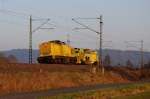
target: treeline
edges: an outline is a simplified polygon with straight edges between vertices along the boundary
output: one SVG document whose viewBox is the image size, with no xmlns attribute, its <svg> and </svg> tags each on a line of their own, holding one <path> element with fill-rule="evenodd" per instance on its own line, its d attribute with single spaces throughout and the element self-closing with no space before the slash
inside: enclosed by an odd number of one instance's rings
<svg viewBox="0 0 150 99">
<path fill-rule="evenodd" d="M 105 67 L 112 66 L 112 60 L 109 54 L 108 54 L 104 57 L 103 62 L 103 64 Z M 128 59 L 125 63 L 127 63 L 123 66 L 131 68 L 135 68 L 136 66 L 135 67 L 132 61 L 133 60 Z M 144 68 L 150 68 L 150 58 L 149 61 L 146 63 L 144 63 Z M 117 66 L 122 66 L 119 62 Z M 140 64 L 139 63 L 139 65 L 140 65 Z"/>
<path fill-rule="evenodd" d="M 150 68 L 150 59 L 149 62 L 146 64 L 144 64 L 144 68 Z"/>
<path fill-rule="evenodd" d="M 17 63 L 18 62 L 17 58 L 13 55 L 5 56 L 5 54 L 4 53 L 0 53 L 0 63 Z"/>
</svg>

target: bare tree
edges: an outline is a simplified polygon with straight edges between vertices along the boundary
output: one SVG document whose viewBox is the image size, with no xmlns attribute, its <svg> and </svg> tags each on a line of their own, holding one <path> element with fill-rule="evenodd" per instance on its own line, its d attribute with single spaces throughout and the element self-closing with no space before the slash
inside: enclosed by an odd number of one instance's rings
<svg viewBox="0 0 150 99">
<path fill-rule="evenodd" d="M 126 66 L 129 67 L 133 68 L 133 63 L 128 59 L 126 63 Z"/>
<path fill-rule="evenodd" d="M 107 54 L 104 59 L 104 66 L 111 66 L 111 59 L 109 54 Z"/>
</svg>

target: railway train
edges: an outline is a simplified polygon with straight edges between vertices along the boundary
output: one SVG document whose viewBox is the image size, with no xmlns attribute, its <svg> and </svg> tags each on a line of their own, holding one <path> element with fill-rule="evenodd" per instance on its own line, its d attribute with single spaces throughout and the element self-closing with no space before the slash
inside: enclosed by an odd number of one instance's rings
<svg viewBox="0 0 150 99">
<path fill-rule="evenodd" d="M 78 48 L 74 48 L 64 42 L 63 42 L 59 40 L 54 40 L 52 41 L 44 42 L 39 45 L 39 54 L 40 54 L 38 58 L 37 57 L 37 61 L 40 63 L 53 64 L 53 63 L 60 64 L 89 64 L 87 65 L 92 64 L 97 64 L 98 62 L 98 56 L 96 51 L 89 49 Z"/>
</svg>

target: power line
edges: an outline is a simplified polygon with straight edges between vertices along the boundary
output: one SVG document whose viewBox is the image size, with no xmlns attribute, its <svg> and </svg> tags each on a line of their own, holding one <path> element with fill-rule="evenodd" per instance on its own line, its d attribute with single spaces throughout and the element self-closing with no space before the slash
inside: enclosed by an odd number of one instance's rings
<svg viewBox="0 0 150 99">
<path fill-rule="evenodd" d="M 50 22 L 50 19 L 45 19 L 45 23 L 44 21 L 40 26 L 39 25 L 36 29 L 32 30 L 32 34 L 33 33 L 40 29 L 46 29 L 48 28 L 43 28 L 41 27 L 48 23 L 49 20 Z M 34 20 L 34 19 L 31 21 L 37 21 L 39 20 Z"/>
<path fill-rule="evenodd" d="M 77 20 L 75 20 L 75 18 L 72 19 L 74 22 L 82 26 L 82 27 L 84 27 L 84 28 L 82 28 L 82 29 L 87 29 L 93 32 L 95 32 L 95 33 L 99 34 L 100 32 L 98 32 L 97 31 L 89 27 L 90 27 L 79 22 Z M 81 18 L 84 19 L 84 18 Z M 81 28 L 80 29 L 81 29 Z"/>
<path fill-rule="evenodd" d="M 44 19 L 46 20 L 42 23 L 41 22 L 41 26 L 40 24 L 37 28 L 36 27 L 33 31 L 32 26 L 33 21 L 41 21 L 41 19 L 39 20 L 35 19 L 37 20 L 32 19 L 32 17 L 30 14 L 30 25 L 29 38 L 29 64 L 32 64 L 32 37 L 33 33 L 34 33 L 40 29 L 54 29 L 52 28 L 44 28 L 42 27 L 50 21 L 49 17 L 48 19 Z M 43 18 L 42 20 L 44 20 Z"/>
<path fill-rule="evenodd" d="M 104 74 L 104 69 L 102 59 L 102 30 L 103 32 L 102 28 L 103 24 L 102 16 L 101 16 L 97 18 L 72 18 L 72 22 L 73 21 L 83 27 L 80 27 L 86 29 L 87 29 L 91 31 L 97 33 L 95 34 L 99 34 L 100 41 L 99 45 L 100 43 L 99 50 L 99 54 L 100 52 L 99 57 L 99 67 L 96 68 L 100 69 L 98 68 L 102 67 L 102 74 Z M 91 20 L 95 19 L 93 20 L 98 19 L 99 20 L 100 26 L 100 31 L 99 32 L 82 23 L 76 20 L 78 20 L 79 19 L 83 19 L 87 20 L 88 19 L 93 19 Z"/>
<path fill-rule="evenodd" d="M 0 13 L 7 14 L 14 16 L 20 17 L 19 16 L 27 20 L 28 20 L 28 17 L 32 14 L 28 14 L 23 12 L 17 12 L 12 10 L 0 9 Z M 45 18 L 42 18 L 36 15 L 31 15 L 34 16 L 35 19 L 33 20 L 45 20 Z M 48 19 L 48 18 L 47 17 L 47 19 Z"/>
<path fill-rule="evenodd" d="M 17 12 L 10 10 L 8 10 L 0 9 L 0 13 L 7 14 L 14 16 L 19 16 L 23 17 L 27 19 L 29 15 L 30 14 L 26 14 L 21 12 Z"/>
</svg>

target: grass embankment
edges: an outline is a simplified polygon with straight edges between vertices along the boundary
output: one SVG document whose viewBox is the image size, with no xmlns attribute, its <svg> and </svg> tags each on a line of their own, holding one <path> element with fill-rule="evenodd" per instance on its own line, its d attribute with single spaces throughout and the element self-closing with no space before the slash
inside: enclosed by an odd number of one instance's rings
<svg viewBox="0 0 150 99">
<path fill-rule="evenodd" d="M 57 96 L 47 97 L 41 97 L 41 99 L 149 99 L 150 95 L 150 83 L 146 83 L 142 84 L 136 84 L 124 85 L 119 87 L 115 87 L 107 88 L 99 90 L 94 91 L 82 92 L 70 94 L 66 94 Z"/>
<path fill-rule="evenodd" d="M 11 93 L 39 91 L 43 90 L 60 88 L 67 87 L 73 87 L 87 85 L 101 84 L 112 83 L 125 83 L 139 80 L 139 70 L 134 69 L 130 69 L 123 67 L 110 67 L 105 69 L 105 75 L 101 75 L 101 73 L 94 74 L 90 72 L 91 66 L 83 65 L 73 65 L 53 64 L 6 64 L 0 64 L 0 95 L 8 94 Z"/>
<path fill-rule="evenodd" d="M 21 72 L 10 73 L 12 72 L 0 73 L 0 94 L 2 95 L 10 93 L 23 92 L 27 92 L 38 91 L 42 90 L 59 88 L 66 87 L 73 87 L 85 85 L 90 85 L 104 83 L 128 82 L 129 81 L 125 80 L 118 75 L 119 76 L 112 76 L 110 72 L 109 72 L 104 76 L 103 76 L 100 74 L 95 75 L 89 72 L 52 72 L 45 72 L 47 71 L 39 72 L 23 72 L 19 71 Z"/>
</svg>

